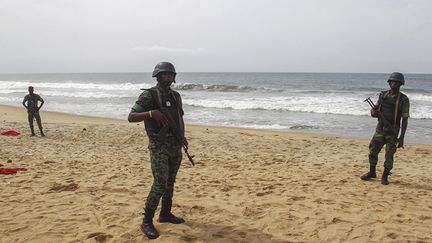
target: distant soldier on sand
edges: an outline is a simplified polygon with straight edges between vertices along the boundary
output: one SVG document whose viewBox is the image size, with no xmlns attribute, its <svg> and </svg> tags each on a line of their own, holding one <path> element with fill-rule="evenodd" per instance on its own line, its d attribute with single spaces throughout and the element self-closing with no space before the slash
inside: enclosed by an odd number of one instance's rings
<svg viewBox="0 0 432 243">
<path fill-rule="evenodd" d="M 382 175 L 381 182 L 384 186 L 389 184 L 388 177 L 393 167 L 393 159 L 397 148 L 403 148 L 405 133 L 408 125 L 409 111 L 409 100 L 407 96 L 400 92 L 400 87 L 405 84 L 405 80 L 403 74 L 394 71 L 389 77 L 388 82 L 390 90 L 381 92 L 377 103 L 375 107 L 371 109 L 371 117 L 378 117 L 378 122 L 375 133 L 369 145 L 369 155 L 370 171 L 360 177 L 363 180 L 368 180 L 372 178 L 376 178 L 376 167 L 378 159 L 378 155 L 384 145 L 386 145 L 385 155 L 384 170 Z M 401 119 L 402 121 L 402 128 L 401 125 Z M 400 130 L 400 136 L 398 136 Z"/>
<path fill-rule="evenodd" d="M 182 159 L 182 145 L 187 147 L 188 143 L 184 135 L 184 127 L 182 101 L 179 93 L 170 88 L 171 84 L 175 81 L 176 72 L 173 64 L 166 62 L 160 62 L 154 69 L 152 77 L 156 77 L 158 84 L 152 88 L 144 90 L 134 105 L 128 117 L 128 122 L 139 122 L 144 121 L 146 132 L 149 139 L 149 146 L 152 172 L 153 176 L 153 184 L 146 200 L 144 211 L 144 218 L 140 228 L 143 233 L 150 239 L 158 238 L 159 234 L 153 224 L 153 218 L 161 197 L 162 199 L 162 204 L 158 222 L 164 223 L 182 224 L 185 220 L 172 214 L 171 210 L 175 179 Z M 179 130 L 171 128 L 173 122 Z"/>
<path fill-rule="evenodd" d="M 31 86 L 29 86 L 28 89 L 29 94 L 26 95 L 22 103 L 26 110 L 27 108 L 29 125 L 31 130 L 31 136 L 35 136 L 34 128 L 33 123 L 34 119 L 36 119 L 38 127 L 40 131 L 41 136 L 44 137 L 45 135 L 43 132 L 39 111 L 43 105 L 44 101 L 39 95 L 34 93 L 34 88 Z M 38 106 L 38 101 L 40 101 L 40 106 Z"/>
</svg>

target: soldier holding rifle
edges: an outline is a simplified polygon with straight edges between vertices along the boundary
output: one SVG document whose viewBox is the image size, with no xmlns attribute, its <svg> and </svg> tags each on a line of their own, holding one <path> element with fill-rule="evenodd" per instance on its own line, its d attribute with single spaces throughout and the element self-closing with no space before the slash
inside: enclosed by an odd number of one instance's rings
<svg viewBox="0 0 432 243">
<path fill-rule="evenodd" d="M 147 198 L 144 210 L 144 218 L 140 228 L 145 235 L 150 239 L 158 238 L 159 234 L 153 224 L 153 218 L 161 198 L 162 198 L 159 222 L 166 223 L 180 224 L 185 222 L 185 220 L 172 214 L 171 210 L 175 179 L 182 159 L 182 146 L 193 165 L 192 157 L 187 153 L 188 143 L 184 135 L 184 127 L 182 103 L 180 94 L 170 88 L 171 84 L 175 81 L 176 72 L 173 64 L 166 62 L 162 62 L 156 65 L 152 76 L 157 78 L 158 84 L 154 87 L 144 90 L 134 105 L 128 117 L 128 122 L 139 122 L 144 121 L 146 130 L 149 140 L 149 146 L 151 161 L 151 165 L 153 176 L 153 184 Z"/>
<path fill-rule="evenodd" d="M 372 108 L 371 111 L 371 117 L 378 117 L 378 123 L 375 132 L 369 145 L 369 157 L 370 171 L 360 177 L 363 180 L 369 180 L 376 177 L 376 167 L 378 159 L 378 155 L 384 145 L 386 145 L 385 152 L 384 170 L 382 175 L 381 182 L 384 186 L 389 184 L 388 178 L 393 167 L 393 159 L 397 148 L 403 148 L 405 135 L 408 124 L 409 112 L 409 100 L 407 96 L 400 91 L 400 87 L 405 84 L 405 80 L 403 74 L 395 72 L 389 76 L 388 83 L 391 89 L 380 93 L 376 106 L 369 97 L 366 100 Z M 400 136 L 398 137 L 400 130 Z"/>
</svg>

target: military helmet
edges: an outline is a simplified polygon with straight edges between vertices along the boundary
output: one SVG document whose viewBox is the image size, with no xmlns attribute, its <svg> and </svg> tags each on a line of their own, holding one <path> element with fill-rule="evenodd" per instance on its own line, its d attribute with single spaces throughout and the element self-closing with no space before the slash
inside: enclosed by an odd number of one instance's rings
<svg viewBox="0 0 432 243">
<path fill-rule="evenodd" d="M 173 64 L 169 62 L 159 62 L 155 67 L 153 72 L 152 77 L 157 77 L 159 73 L 164 72 L 170 72 L 176 75 L 176 72 Z"/>
<path fill-rule="evenodd" d="M 388 80 L 389 81 L 397 81 L 401 83 L 401 85 L 404 85 L 405 83 L 404 75 L 401 73 L 397 72 L 393 72 L 390 76 Z"/>
</svg>

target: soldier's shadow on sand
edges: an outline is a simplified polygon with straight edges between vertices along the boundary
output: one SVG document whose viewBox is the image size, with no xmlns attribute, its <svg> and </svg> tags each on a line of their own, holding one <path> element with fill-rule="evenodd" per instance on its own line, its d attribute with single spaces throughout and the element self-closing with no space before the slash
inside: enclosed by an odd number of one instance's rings
<svg viewBox="0 0 432 243">
<path fill-rule="evenodd" d="M 231 242 L 266 242 L 285 243 L 291 241 L 276 239 L 272 238 L 272 235 L 263 232 L 257 229 L 246 228 L 239 226 L 233 226 L 210 224 L 204 224 L 193 222 L 189 222 L 185 225 L 193 229 L 193 233 L 187 234 L 180 234 L 175 232 L 167 233 L 166 234 L 185 242 L 202 242 L 200 241 L 209 242 L 218 242 L 222 243 Z"/>
</svg>

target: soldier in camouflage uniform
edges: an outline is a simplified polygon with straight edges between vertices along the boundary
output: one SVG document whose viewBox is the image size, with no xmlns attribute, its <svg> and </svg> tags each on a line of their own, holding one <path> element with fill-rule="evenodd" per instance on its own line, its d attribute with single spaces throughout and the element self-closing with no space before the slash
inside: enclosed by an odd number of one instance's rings
<svg viewBox="0 0 432 243">
<path fill-rule="evenodd" d="M 44 101 L 39 95 L 34 93 L 34 87 L 30 86 L 29 85 L 28 90 L 29 94 L 26 95 L 22 103 L 26 110 L 27 108 L 29 125 L 31 130 L 31 136 L 35 136 L 34 128 L 33 123 L 34 119 L 36 119 L 38 127 L 40 131 L 41 136 L 43 137 L 45 136 L 43 132 L 39 111 L 43 105 Z M 42 103 L 38 106 L 38 100 Z"/>
<path fill-rule="evenodd" d="M 154 225 L 152 220 L 161 198 L 162 198 L 162 205 L 159 217 L 159 222 L 166 222 L 176 224 L 185 223 L 184 219 L 175 216 L 171 212 L 174 184 L 180 165 L 182 158 L 182 143 L 187 147 L 187 141 L 184 135 L 184 128 L 182 103 L 180 94 L 170 88 L 171 84 L 175 81 L 176 72 L 174 66 L 168 62 L 162 62 L 156 65 L 152 76 L 157 78 L 158 84 L 154 87 L 143 91 L 134 105 L 128 117 L 128 122 L 139 122 L 144 121 L 146 130 L 149 140 L 149 146 L 151 161 L 151 165 L 153 176 L 153 184 L 147 198 L 144 210 L 144 218 L 140 228 L 145 235 L 150 239 L 154 239 L 160 236 Z M 160 111 L 161 105 L 168 110 L 180 129 L 182 142 L 175 138 L 171 129 L 165 129 L 168 125 L 168 120 Z M 162 129 L 168 132 L 162 132 Z"/>
<path fill-rule="evenodd" d="M 390 90 L 381 92 L 375 109 L 371 109 L 371 117 L 378 117 L 380 112 L 383 118 L 385 118 L 390 126 L 386 126 L 384 121 L 379 120 L 376 129 L 376 131 L 369 145 L 369 155 L 370 171 L 360 177 L 363 180 L 369 180 L 372 178 L 376 178 L 376 166 L 378 159 L 378 155 L 384 145 L 386 145 L 385 155 L 384 170 L 381 180 L 382 185 L 389 185 L 388 177 L 393 167 L 393 158 L 397 148 L 403 148 L 405 133 L 407 128 L 409 115 L 409 100 L 407 96 L 400 92 L 400 87 L 405 84 L 405 80 L 403 74 L 396 72 L 390 75 L 388 82 L 391 89 Z M 401 118 L 402 120 L 402 128 L 401 125 Z M 398 136 L 400 130 L 400 136 Z"/>
</svg>

